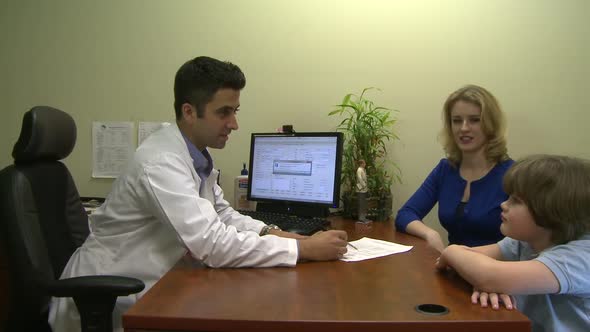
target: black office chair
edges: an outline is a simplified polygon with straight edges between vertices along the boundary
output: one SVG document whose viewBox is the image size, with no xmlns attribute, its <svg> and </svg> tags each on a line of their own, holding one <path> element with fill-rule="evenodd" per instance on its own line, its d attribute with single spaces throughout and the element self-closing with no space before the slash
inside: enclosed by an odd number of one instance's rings
<svg viewBox="0 0 590 332">
<path fill-rule="evenodd" d="M 137 293 L 144 289 L 144 283 L 138 279 L 119 276 L 87 276 L 58 280 L 71 255 L 84 241 L 89 234 L 88 219 L 82 206 L 76 186 L 66 166 L 60 161 L 72 152 L 76 139 L 76 125 L 71 116 L 64 112 L 50 107 L 39 106 L 33 108 L 24 115 L 20 136 L 13 149 L 14 164 L 0 171 L 0 237 L 8 262 L 10 286 L 10 295 L 8 319 L 4 326 L 7 331 L 50 331 L 47 316 L 51 297 L 72 297 L 80 313 L 82 331 L 112 331 L 112 313 L 117 297 Z"/>
</svg>

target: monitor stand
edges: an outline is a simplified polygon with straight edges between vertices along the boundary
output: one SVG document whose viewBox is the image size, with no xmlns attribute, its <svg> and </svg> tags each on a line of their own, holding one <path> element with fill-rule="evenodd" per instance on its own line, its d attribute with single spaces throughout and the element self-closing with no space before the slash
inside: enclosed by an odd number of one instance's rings
<svg viewBox="0 0 590 332">
<path fill-rule="evenodd" d="M 298 216 L 303 217 L 317 217 L 324 218 L 328 217 L 330 212 L 329 207 L 323 206 L 318 206 L 310 204 L 299 203 L 285 202 L 281 203 L 257 202 L 256 207 L 257 211 L 278 213 L 289 214 Z"/>
</svg>

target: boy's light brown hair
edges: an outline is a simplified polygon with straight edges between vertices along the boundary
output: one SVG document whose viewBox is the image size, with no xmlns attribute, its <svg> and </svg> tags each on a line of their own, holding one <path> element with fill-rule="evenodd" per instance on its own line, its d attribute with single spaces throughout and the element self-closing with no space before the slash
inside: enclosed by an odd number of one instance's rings
<svg viewBox="0 0 590 332">
<path fill-rule="evenodd" d="M 517 161 L 505 174 L 503 182 L 504 191 L 509 195 L 517 196 L 526 204 L 532 215 L 536 224 L 552 231 L 551 239 L 554 244 L 563 244 L 578 238 L 590 231 L 590 161 L 572 157 L 552 155 L 532 155 Z"/>
</svg>

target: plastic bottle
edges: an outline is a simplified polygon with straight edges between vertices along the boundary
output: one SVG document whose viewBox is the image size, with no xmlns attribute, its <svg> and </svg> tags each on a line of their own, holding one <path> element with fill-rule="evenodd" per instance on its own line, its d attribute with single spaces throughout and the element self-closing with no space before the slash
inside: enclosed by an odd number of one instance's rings
<svg viewBox="0 0 590 332">
<path fill-rule="evenodd" d="M 234 208 L 238 210 L 254 210 L 254 202 L 248 201 L 247 197 L 248 179 L 248 171 L 244 162 L 243 164 L 243 168 L 240 175 L 235 178 L 234 189 Z"/>
</svg>

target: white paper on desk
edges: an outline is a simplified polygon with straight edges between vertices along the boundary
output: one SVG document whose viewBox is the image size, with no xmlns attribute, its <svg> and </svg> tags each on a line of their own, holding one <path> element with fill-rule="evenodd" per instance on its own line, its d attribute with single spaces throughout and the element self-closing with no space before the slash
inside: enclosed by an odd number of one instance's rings
<svg viewBox="0 0 590 332">
<path fill-rule="evenodd" d="M 138 144 L 136 145 L 140 146 L 143 141 L 152 133 L 163 127 L 168 126 L 171 124 L 168 122 L 150 122 L 140 121 L 138 124 Z"/>
<path fill-rule="evenodd" d="M 92 129 L 92 144 L 93 154 L 92 177 L 99 178 L 115 178 L 124 170 L 135 149 L 134 148 L 132 132 L 134 126 L 133 122 L 100 122 L 94 121 Z"/>
<path fill-rule="evenodd" d="M 358 249 L 347 246 L 348 252 L 339 260 L 347 262 L 359 261 L 374 258 L 385 256 L 393 254 L 406 252 L 412 249 L 414 246 L 408 246 L 386 241 L 369 238 L 365 237 L 358 240 L 350 242 L 353 245 Z"/>
</svg>

